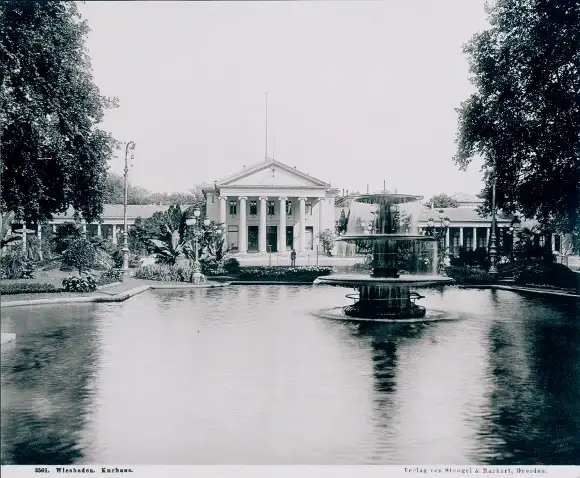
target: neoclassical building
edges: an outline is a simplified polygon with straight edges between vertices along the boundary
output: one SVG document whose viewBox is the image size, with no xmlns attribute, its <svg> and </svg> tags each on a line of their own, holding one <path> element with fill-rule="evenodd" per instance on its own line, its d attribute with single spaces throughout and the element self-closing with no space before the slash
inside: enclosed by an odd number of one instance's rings
<svg viewBox="0 0 580 478">
<path fill-rule="evenodd" d="M 259 163 L 243 168 L 235 173 L 202 188 L 207 201 L 207 214 L 210 219 L 224 225 L 226 248 L 231 252 L 243 254 L 250 253 L 285 252 L 294 248 L 298 253 L 315 249 L 319 232 L 326 230 L 334 231 L 335 198 L 339 191 L 329 184 L 274 159 L 268 159 Z"/>
</svg>

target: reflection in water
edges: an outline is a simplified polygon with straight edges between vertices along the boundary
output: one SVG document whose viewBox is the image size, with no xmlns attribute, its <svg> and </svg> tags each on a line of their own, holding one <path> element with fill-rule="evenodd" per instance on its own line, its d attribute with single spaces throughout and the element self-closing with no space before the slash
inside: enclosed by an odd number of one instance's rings
<svg viewBox="0 0 580 478">
<path fill-rule="evenodd" d="M 2 420 L 2 464 L 73 464 L 83 457 L 81 439 L 92 397 L 91 385 L 96 357 L 96 338 L 94 334 L 94 308 L 89 306 L 67 308 L 67 319 L 54 310 L 28 309 L 27 315 L 11 323 L 18 339 L 17 345 L 2 350 L 2 380 L 1 384 Z"/>
<path fill-rule="evenodd" d="M 509 463 L 580 464 L 580 326 L 577 305 L 501 291 L 453 289 L 425 291 L 425 307 L 457 313 L 464 320 L 423 324 L 360 324 L 320 319 L 307 312 L 348 302 L 342 289 L 292 286 L 245 286 L 221 289 L 169 290 L 150 291 L 123 303 L 13 309 L 2 317 L 2 331 L 17 333 L 17 343 L 2 350 L 2 463 L 269 464 L 296 464 Z"/>
<path fill-rule="evenodd" d="M 544 464 L 563 465 L 580 463 L 580 327 L 578 323 L 578 302 L 542 300 L 535 298 L 520 302 L 527 315 L 525 323 L 518 321 L 495 321 L 489 331 L 489 366 L 490 372 L 489 411 L 480 433 L 485 444 L 485 461 L 494 464 L 507 464 L 515 462 L 522 464 Z"/>
</svg>

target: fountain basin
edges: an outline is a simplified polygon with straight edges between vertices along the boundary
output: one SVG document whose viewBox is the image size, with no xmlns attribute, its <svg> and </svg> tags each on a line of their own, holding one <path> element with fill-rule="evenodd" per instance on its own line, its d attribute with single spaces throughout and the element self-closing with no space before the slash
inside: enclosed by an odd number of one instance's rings
<svg viewBox="0 0 580 478">
<path fill-rule="evenodd" d="M 313 283 L 316 285 L 322 284 L 326 285 L 356 288 L 360 286 L 400 285 L 419 287 L 442 285 L 450 284 L 454 282 L 453 278 L 435 275 L 407 275 L 403 274 L 396 278 L 382 277 L 373 277 L 368 275 L 354 274 L 336 274 L 336 275 L 317 277 Z"/>
</svg>

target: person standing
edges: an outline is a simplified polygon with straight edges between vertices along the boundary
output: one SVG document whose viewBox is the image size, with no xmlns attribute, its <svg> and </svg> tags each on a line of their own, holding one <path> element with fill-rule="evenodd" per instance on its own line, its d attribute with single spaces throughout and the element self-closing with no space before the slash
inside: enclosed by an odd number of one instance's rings
<svg viewBox="0 0 580 478">
<path fill-rule="evenodd" d="M 295 267 L 296 265 L 296 251 L 293 249 L 292 248 L 290 256 L 291 260 L 291 267 Z"/>
</svg>

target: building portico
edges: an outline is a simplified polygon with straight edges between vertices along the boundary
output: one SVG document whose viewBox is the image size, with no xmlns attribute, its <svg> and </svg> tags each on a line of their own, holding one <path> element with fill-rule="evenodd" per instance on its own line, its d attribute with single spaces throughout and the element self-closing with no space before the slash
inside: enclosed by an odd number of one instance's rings
<svg viewBox="0 0 580 478">
<path fill-rule="evenodd" d="M 242 254 L 251 253 L 286 252 L 293 248 L 299 252 L 304 252 L 315 248 L 318 233 L 327 229 L 334 230 L 334 200 L 338 190 L 332 189 L 329 184 L 319 180 L 277 161 L 269 159 L 253 166 L 245 168 L 236 174 L 203 188 L 207 201 L 207 214 L 209 218 L 224 225 L 226 250 Z"/>
</svg>

